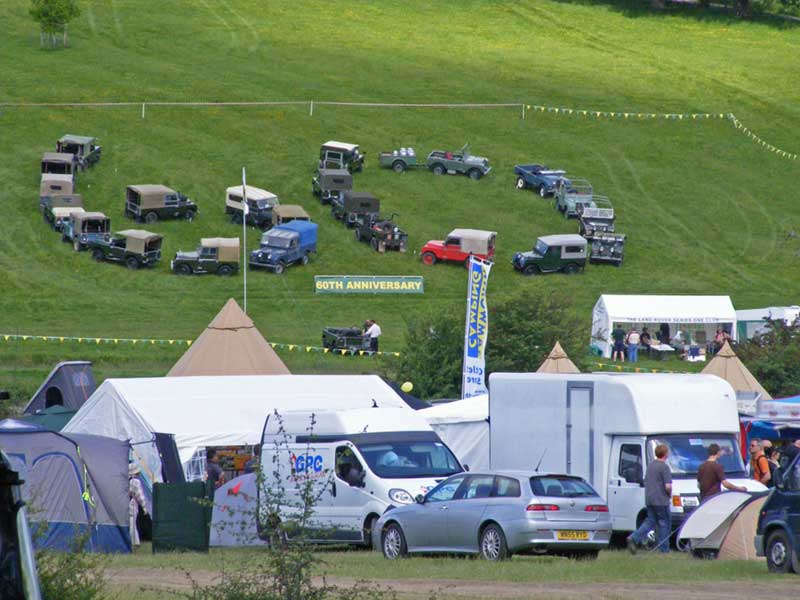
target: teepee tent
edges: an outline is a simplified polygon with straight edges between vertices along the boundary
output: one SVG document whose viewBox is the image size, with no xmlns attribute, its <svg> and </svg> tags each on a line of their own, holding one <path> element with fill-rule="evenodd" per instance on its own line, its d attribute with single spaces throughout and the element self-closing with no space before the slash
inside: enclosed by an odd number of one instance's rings
<svg viewBox="0 0 800 600">
<path fill-rule="evenodd" d="M 554 346 L 547 358 L 536 371 L 540 373 L 580 373 L 580 371 L 576 366 L 569 358 L 557 340 Z"/>
<path fill-rule="evenodd" d="M 729 382 L 737 394 L 752 395 L 760 396 L 760 399 L 768 400 L 772 398 L 736 355 L 727 340 L 717 354 L 702 371 L 703 374 L 715 375 Z"/>
<path fill-rule="evenodd" d="M 235 300 L 231 298 L 203 332 L 166 375 L 169 377 L 235 375 L 281 375 L 290 374 L 289 370 L 257 329 L 251 319 L 244 313 Z"/>
</svg>

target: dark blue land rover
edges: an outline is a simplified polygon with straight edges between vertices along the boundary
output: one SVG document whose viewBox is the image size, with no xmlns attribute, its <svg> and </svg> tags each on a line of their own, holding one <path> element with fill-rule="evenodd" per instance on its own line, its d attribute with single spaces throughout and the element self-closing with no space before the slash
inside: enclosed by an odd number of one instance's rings
<svg viewBox="0 0 800 600">
<path fill-rule="evenodd" d="M 792 572 L 800 574 L 800 454 L 781 472 L 776 472 L 776 486 L 768 497 L 763 506 L 759 517 L 755 540 L 756 553 L 760 556 L 766 556 L 769 572 L 784 573 Z"/>
</svg>

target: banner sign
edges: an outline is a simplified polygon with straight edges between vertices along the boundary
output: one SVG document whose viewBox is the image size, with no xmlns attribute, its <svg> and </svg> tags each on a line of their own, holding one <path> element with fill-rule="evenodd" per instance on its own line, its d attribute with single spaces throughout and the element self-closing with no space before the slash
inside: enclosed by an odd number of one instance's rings
<svg viewBox="0 0 800 600">
<path fill-rule="evenodd" d="M 394 293 L 401 294 L 424 294 L 424 281 L 422 276 L 326 276 L 315 276 L 315 293 L 322 294 L 346 294 L 361 293 L 384 294 Z"/>
<path fill-rule="evenodd" d="M 470 256 L 466 316 L 464 354 L 462 380 L 462 398 L 467 398 L 488 393 L 485 371 L 485 350 L 488 334 L 488 310 L 486 292 L 491 264 Z"/>
</svg>

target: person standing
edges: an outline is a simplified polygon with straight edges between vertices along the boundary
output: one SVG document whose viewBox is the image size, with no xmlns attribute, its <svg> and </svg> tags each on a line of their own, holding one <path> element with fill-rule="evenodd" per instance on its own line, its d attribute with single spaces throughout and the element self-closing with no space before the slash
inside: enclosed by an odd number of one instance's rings
<svg viewBox="0 0 800 600">
<path fill-rule="evenodd" d="M 365 330 L 364 334 L 370 336 L 370 350 L 377 353 L 379 345 L 378 339 L 382 333 L 380 326 L 373 320 L 370 319 L 365 322 Z"/>
<path fill-rule="evenodd" d="M 755 438 L 751 440 L 750 447 L 751 461 L 750 459 L 751 478 L 767 486 L 771 479 L 769 462 L 764 454 L 762 444 L 760 439 Z"/>
<path fill-rule="evenodd" d="M 634 326 L 627 334 L 626 341 L 628 352 L 628 361 L 632 363 L 638 362 L 638 351 L 640 340 L 640 335 Z"/>
<path fill-rule="evenodd" d="M 141 482 L 138 476 L 140 473 L 140 468 L 133 463 L 129 463 L 129 529 L 131 542 L 134 547 L 140 546 L 140 538 L 137 526 L 137 520 L 140 507 L 144 514 L 148 514 L 146 506 L 146 502 Z"/>
<path fill-rule="evenodd" d="M 697 477 L 701 503 L 721 492 L 721 486 L 729 490 L 743 492 L 747 492 L 747 488 L 743 486 L 738 486 L 729 482 L 725 477 L 724 467 L 719 463 L 719 459 L 721 450 L 719 444 L 713 443 L 708 446 L 708 459 L 699 467 Z"/>
<path fill-rule="evenodd" d="M 213 484 L 215 489 L 218 488 L 225 483 L 226 478 L 223 470 L 219 464 L 219 457 L 216 450 L 212 448 L 207 450 L 206 468 L 207 480 Z"/>
<path fill-rule="evenodd" d="M 770 470 L 770 482 L 768 487 L 775 487 L 776 473 L 780 468 L 780 453 L 777 448 L 770 446 L 764 448 L 765 457 L 767 458 Z"/>
<path fill-rule="evenodd" d="M 668 447 L 664 444 L 658 444 L 654 451 L 656 459 L 648 465 L 644 481 L 647 516 L 639 528 L 630 535 L 626 541 L 629 550 L 633 555 L 641 545 L 645 537 L 651 530 L 655 528 L 658 550 L 663 553 L 669 553 L 670 523 L 670 506 L 672 487 L 672 478 L 671 471 L 666 462 L 669 455 Z"/>
<path fill-rule="evenodd" d="M 624 362 L 625 345 L 626 331 L 618 324 L 613 330 L 612 333 L 613 344 L 612 361 L 616 362 L 619 357 L 620 361 Z"/>
</svg>

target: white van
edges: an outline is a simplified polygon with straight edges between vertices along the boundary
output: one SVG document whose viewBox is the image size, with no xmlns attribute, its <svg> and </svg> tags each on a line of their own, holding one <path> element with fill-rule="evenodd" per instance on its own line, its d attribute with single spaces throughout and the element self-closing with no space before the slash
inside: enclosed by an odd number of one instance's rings
<svg viewBox="0 0 800 600">
<path fill-rule="evenodd" d="M 314 542 L 361 543 L 369 545 L 372 525 L 389 507 L 414 503 L 417 495 L 425 493 L 446 477 L 464 470 L 456 458 L 423 418 L 410 408 L 394 406 L 368 408 L 289 411 L 267 417 L 262 438 L 263 483 L 258 492 L 259 535 L 266 537 L 270 500 L 281 494 L 280 514 L 296 514 L 304 482 L 311 482 L 317 497 L 309 529 L 306 533 Z"/>
<path fill-rule="evenodd" d="M 643 479 L 647 464 L 655 459 L 654 450 L 659 443 L 669 447 L 668 463 L 673 475 L 671 516 L 673 529 L 700 504 L 696 470 L 706 460 L 708 445 L 716 442 L 722 449 L 721 463 L 729 481 L 753 491 L 765 491 L 764 485 L 747 478 L 739 444 L 739 423 L 735 392 L 727 382 L 715 376 L 666 374 L 579 374 L 493 373 L 489 384 L 490 460 L 492 469 L 537 469 L 544 473 L 565 473 L 581 476 L 591 483 L 609 505 L 614 532 L 630 532 L 637 528 L 646 515 Z"/>
</svg>

